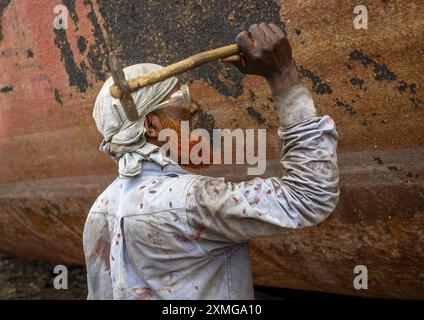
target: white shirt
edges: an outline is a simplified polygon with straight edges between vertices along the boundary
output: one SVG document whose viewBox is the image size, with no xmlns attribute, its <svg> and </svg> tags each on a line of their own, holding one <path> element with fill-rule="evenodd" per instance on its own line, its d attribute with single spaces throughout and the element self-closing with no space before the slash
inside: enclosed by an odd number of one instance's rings
<svg viewBox="0 0 424 320">
<path fill-rule="evenodd" d="M 247 241 L 255 237 L 276 234 L 284 228 L 298 228 L 316 225 L 322 221 L 334 210 L 339 198 L 337 157 L 336 153 L 337 137 L 335 122 L 328 116 L 320 117 L 312 116 L 301 122 L 280 128 L 278 132 L 284 143 L 281 162 L 282 166 L 281 176 L 265 179 L 255 178 L 249 181 L 237 183 L 226 182 L 224 178 L 213 178 L 193 174 L 176 165 L 168 165 L 163 168 L 151 162 L 144 162 L 142 174 L 134 178 L 125 179 L 117 178 L 99 197 L 90 209 L 85 226 L 83 239 L 87 268 L 89 299 L 254 299 L 253 285 Z"/>
</svg>

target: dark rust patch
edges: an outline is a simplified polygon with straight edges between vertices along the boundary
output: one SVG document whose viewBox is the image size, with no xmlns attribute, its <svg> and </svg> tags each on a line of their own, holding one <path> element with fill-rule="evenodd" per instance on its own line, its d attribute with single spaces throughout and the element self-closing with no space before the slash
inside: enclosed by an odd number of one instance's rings
<svg viewBox="0 0 424 320">
<path fill-rule="evenodd" d="M 55 100 L 62 106 L 63 106 L 63 102 L 60 95 L 59 91 L 55 88 L 54 91 Z"/>
<path fill-rule="evenodd" d="M 1 88 L 0 91 L 2 93 L 7 93 L 13 91 L 13 86 L 5 86 Z"/>
<path fill-rule="evenodd" d="M 380 165 L 384 164 L 383 163 L 382 159 L 381 158 L 377 156 L 373 156 L 373 160 L 375 161 Z"/>
<path fill-rule="evenodd" d="M 409 89 L 409 90 L 411 94 L 416 94 L 417 90 L 416 92 L 417 87 L 415 83 L 408 84 L 408 83 L 403 80 L 401 81 L 400 81 L 398 86 L 395 88 L 397 88 L 399 92 L 404 92 Z"/>
<path fill-rule="evenodd" d="M 76 27 L 79 20 L 77 13 L 76 14 L 75 0 L 62 0 L 62 2 L 66 7 L 68 10 L 69 14 L 75 25 Z"/>
<path fill-rule="evenodd" d="M 381 64 L 376 61 L 375 59 L 371 58 L 366 54 L 361 51 L 362 50 L 355 49 L 355 50 L 351 52 L 348 56 L 350 60 L 359 61 L 364 67 L 368 67 L 368 65 L 371 65 L 373 69 L 374 74 L 374 78 L 379 81 L 385 80 L 392 81 L 396 80 L 397 78 L 396 74 L 389 69 L 385 64 Z"/>
<path fill-rule="evenodd" d="M 86 51 L 87 47 L 86 40 L 83 36 L 79 36 L 77 42 L 78 50 L 79 48 L 80 53 L 84 53 Z"/>
<path fill-rule="evenodd" d="M 81 61 L 78 66 L 75 60 L 69 41 L 66 35 L 66 30 L 60 29 L 61 30 L 54 29 L 55 35 L 55 43 L 61 52 L 61 59 L 64 63 L 65 69 L 69 77 L 69 84 L 76 87 L 81 92 L 85 92 L 89 85 L 87 77 L 87 70 L 94 74 L 96 81 L 105 81 L 108 70 L 108 65 L 106 61 L 108 56 L 109 51 L 98 21 L 92 2 L 87 0 L 84 0 L 84 5 L 89 6 L 91 11 L 87 14 L 87 19 L 91 22 L 94 41 L 94 43 L 88 47 L 88 51 L 87 55 L 88 63 Z M 67 7 L 70 15 L 75 25 L 75 29 L 78 30 L 78 24 L 79 19 L 76 12 L 74 1 L 66 0 L 62 0 L 63 4 Z M 77 39 L 77 44 L 78 50 L 77 55 L 84 53 L 87 49 L 87 42 L 84 36 L 79 35 Z"/>
<path fill-rule="evenodd" d="M 201 109 L 197 111 L 195 116 L 193 120 L 193 129 L 200 128 L 204 129 L 208 131 L 211 136 L 215 127 L 216 129 L 215 121 L 214 117 L 205 111 Z"/>
<path fill-rule="evenodd" d="M 353 85 L 360 88 L 361 89 L 363 89 L 363 86 L 365 82 L 364 80 L 356 77 L 352 77 L 354 78 L 351 78 L 349 82 Z"/>
<path fill-rule="evenodd" d="M 100 12 L 104 19 L 109 35 L 111 49 L 117 49 L 122 52 L 121 60 L 127 65 L 144 62 L 150 62 L 166 65 L 177 61 L 202 51 L 229 44 L 234 43 L 236 35 L 251 24 L 263 21 L 268 22 L 274 22 L 281 25 L 279 17 L 279 6 L 271 0 L 234 1 L 230 2 L 222 0 L 212 1 L 191 1 L 169 0 L 164 6 L 162 2 L 151 0 L 143 1 L 141 5 L 131 5 L 126 1 L 122 0 L 114 1 L 98 0 Z M 243 89 L 242 81 L 244 77 L 239 71 L 232 67 L 228 67 L 218 62 L 212 62 L 181 76 L 183 80 L 190 81 L 197 79 L 204 79 L 223 95 L 236 97 L 242 93 Z"/>
<path fill-rule="evenodd" d="M 30 49 L 28 49 L 27 52 L 27 58 L 31 58 L 32 59 L 34 55 L 32 50 Z"/>
<path fill-rule="evenodd" d="M 66 35 L 66 30 L 62 29 L 54 29 L 55 35 L 55 44 L 59 49 L 61 53 L 61 59 L 64 64 L 64 66 L 69 78 L 69 85 L 74 86 L 81 92 L 85 92 L 88 86 L 86 74 L 81 65 L 79 67 L 74 59 L 73 53 Z"/>
<path fill-rule="evenodd" d="M 2 16 L 4 11 L 10 3 L 10 0 L 0 0 L 0 43 L 1 43 L 3 39 L 2 26 Z"/>
<path fill-rule="evenodd" d="M 411 98 L 410 100 L 416 108 L 424 108 L 424 101 L 420 100 L 421 99 Z"/>
<path fill-rule="evenodd" d="M 37 214 L 32 208 L 28 207 L 24 207 L 22 208 L 25 214 L 37 215 L 35 214 Z"/>
<path fill-rule="evenodd" d="M 98 21 L 92 2 L 87 0 L 84 0 L 84 4 L 90 7 L 90 11 L 87 16 L 93 26 L 94 44 L 90 46 L 87 54 L 89 62 L 91 69 L 95 76 L 97 81 L 103 81 L 107 79 L 106 74 L 109 70 L 108 62 L 107 61 L 109 54 L 109 50 Z M 137 27 L 131 31 L 137 35 L 139 31 Z M 124 46 L 125 49 L 128 46 Z"/>
<path fill-rule="evenodd" d="M 249 92 L 250 98 L 253 102 L 254 101 L 257 99 L 257 95 L 250 89 L 249 88 Z"/>
<path fill-rule="evenodd" d="M 315 93 L 319 95 L 328 94 L 332 94 L 333 90 L 331 89 L 330 85 L 321 79 L 322 78 L 310 70 L 305 68 L 302 65 L 299 71 L 299 73 L 304 77 L 305 77 L 309 78 L 312 82 L 312 89 Z"/>
<path fill-rule="evenodd" d="M 254 118 L 257 122 L 257 123 L 262 124 L 266 122 L 265 118 L 261 115 L 261 113 L 254 109 L 254 108 L 250 106 L 246 108 L 246 109 L 249 115 Z"/>
<path fill-rule="evenodd" d="M 340 107 L 344 109 L 352 115 L 356 115 L 358 113 L 354 110 L 353 106 L 347 103 L 336 98 L 334 101 L 335 101 L 336 106 Z"/>
</svg>

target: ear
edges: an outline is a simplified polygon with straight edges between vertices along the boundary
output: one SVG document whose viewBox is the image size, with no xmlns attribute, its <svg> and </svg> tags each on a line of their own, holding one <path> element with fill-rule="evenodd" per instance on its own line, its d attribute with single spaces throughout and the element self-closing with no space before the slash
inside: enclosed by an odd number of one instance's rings
<svg viewBox="0 0 424 320">
<path fill-rule="evenodd" d="M 156 114 L 155 113 L 151 113 L 147 115 L 145 120 L 144 125 L 146 129 L 146 136 L 149 138 L 157 138 L 159 134 L 159 133 L 163 128 L 160 117 Z"/>
</svg>

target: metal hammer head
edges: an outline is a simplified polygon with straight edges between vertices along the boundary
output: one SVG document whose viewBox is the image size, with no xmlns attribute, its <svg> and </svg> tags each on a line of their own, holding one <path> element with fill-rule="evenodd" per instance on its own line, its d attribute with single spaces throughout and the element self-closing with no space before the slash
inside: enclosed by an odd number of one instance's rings
<svg viewBox="0 0 424 320">
<path fill-rule="evenodd" d="M 109 58 L 110 68 L 115 85 L 117 85 L 121 91 L 121 96 L 119 99 L 122 106 L 127 117 L 131 121 L 136 121 L 139 117 L 138 112 L 126 80 L 122 65 L 120 63 L 115 53 L 111 53 Z"/>
</svg>

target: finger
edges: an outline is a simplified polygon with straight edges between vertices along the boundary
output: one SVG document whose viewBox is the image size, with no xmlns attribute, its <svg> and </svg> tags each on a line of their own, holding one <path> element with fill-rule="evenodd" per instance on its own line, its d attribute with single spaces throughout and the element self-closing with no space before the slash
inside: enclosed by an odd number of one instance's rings
<svg viewBox="0 0 424 320">
<path fill-rule="evenodd" d="M 259 24 L 259 28 L 264 35 L 264 49 L 269 50 L 273 50 L 274 47 L 277 42 L 278 44 L 278 37 L 272 30 L 269 26 L 264 23 Z"/>
<path fill-rule="evenodd" d="M 270 23 L 269 25 L 270 29 L 272 29 L 273 32 L 281 39 L 286 37 L 285 31 L 284 31 L 276 25 L 274 23 Z"/>
<path fill-rule="evenodd" d="M 236 42 L 242 52 L 246 51 L 252 47 L 253 47 L 253 43 L 249 33 L 250 32 L 244 31 L 240 33 L 239 33 L 236 38 Z"/>
<path fill-rule="evenodd" d="M 262 22 L 259 26 L 260 29 L 263 33 L 266 39 L 270 40 L 274 40 L 276 37 L 275 33 L 274 32 L 267 24 L 263 23 Z"/>
<path fill-rule="evenodd" d="M 225 63 L 235 63 L 240 61 L 241 59 L 240 55 L 238 54 L 234 55 L 232 55 L 228 57 L 224 58 L 222 58 L 221 57 L 220 62 Z"/>
<path fill-rule="evenodd" d="M 245 59 L 240 55 L 234 55 L 220 60 L 221 62 L 226 63 L 230 63 L 236 67 L 241 71 L 244 72 L 246 65 Z"/>
<path fill-rule="evenodd" d="M 240 33 L 239 33 L 236 38 L 236 42 L 242 55 L 246 56 L 247 57 L 251 56 L 251 53 L 254 47 L 254 45 L 249 32 L 245 31 Z"/>
<path fill-rule="evenodd" d="M 259 28 L 257 24 L 254 24 L 249 27 L 249 31 L 252 35 L 255 47 L 256 46 L 263 46 L 264 42 L 264 36 L 262 32 Z"/>
</svg>

